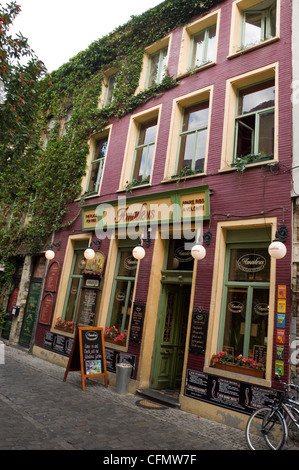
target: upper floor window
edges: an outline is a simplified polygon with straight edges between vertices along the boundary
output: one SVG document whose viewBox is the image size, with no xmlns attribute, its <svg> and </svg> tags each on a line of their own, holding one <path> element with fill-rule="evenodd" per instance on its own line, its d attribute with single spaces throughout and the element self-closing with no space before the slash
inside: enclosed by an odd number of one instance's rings
<svg viewBox="0 0 299 470">
<path fill-rule="evenodd" d="M 194 22 L 187 25 L 183 28 L 180 54 L 178 68 L 178 75 L 183 75 L 193 69 L 202 67 L 209 64 L 215 64 L 217 56 L 217 46 L 219 34 L 220 18 L 221 10 L 219 9 L 205 16 Z"/>
<path fill-rule="evenodd" d="M 199 67 L 207 63 L 214 61 L 215 53 L 216 27 L 216 25 L 212 25 L 212 26 L 205 29 L 196 34 L 192 37 L 191 54 L 191 67 Z"/>
<path fill-rule="evenodd" d="M 111 75 L 108 80 L 106 93 L 104 102 L 104 106 L 107 106 L 112 103 L 113 99 L 113 93 L 115 88 L 116 78 L 116 74 L 112 75 Z"/>
<path fill-rule="evenodd" d="M 167 57 L 168 47 L 161 49 L 154 53 L 150 55 L 149 61 L 149 65 L 147 83 L 147 88 L 154 84 L 158 84 L 162 81 L 165 74 L 167 61 Z"/>
<path fill-rule="evenodd" d="M 135 155 L 133 169 L 133 176 L 132 180 L 148 182 L 151 174 L 152 167 L 155 147 L 157 128 L 157 118 L 153 119 L 153 120 L 146 122 L 140 124 L 139 127 L 137 144 L 135 150 Z"/>
<path fill-rule="evenodd" d="M 242 25 L 242 46 L 246 48 L 260 43 L 268 39 L 270 39 L 276 36 L 276 1 L 263 1 L 263 2 L 248 9 L 243 12 Z"/>
<path fill-rule="evenodd" d="M 275 93 L 275 86 L 274 79 L 263 83 L 253 85 L 239 90 L 238 95 L 238 99 L 237 114 L 235 122 L 235 158 L 249 155 L 253 155 L 259 159 L 272 159 L 274 156 L 274 127 Z"/>
<path fill-rule="evenodd" d="M 108 137 L 106 136 L 96 141 L 95 148 L 92 161 L 91 163 L 88 183 L 87 192 L 98 193 L 98 191 L 103 171 L 108 141 Z"/>
<path fill-rule="evenodd" d="M 179 151 L 177 169 L 177 173 L 180 173 L 185 167 L 195 172 L 202 172 L 204 169 L 204 165 L 206 149 L 209 113 L 209 101 L 204 101 L 204 102 L 194 105 L 185 109 L 184 111 L 179 141 Z"/>
<path fill-rule="evenodd" d="M 232 11 L 230 47 L 229 55 L 231 55 L 253 47 L 259 47 L 268 41 L 279 38 L 280 0 L 234 0 L 232 6 Z"/>
</svg>

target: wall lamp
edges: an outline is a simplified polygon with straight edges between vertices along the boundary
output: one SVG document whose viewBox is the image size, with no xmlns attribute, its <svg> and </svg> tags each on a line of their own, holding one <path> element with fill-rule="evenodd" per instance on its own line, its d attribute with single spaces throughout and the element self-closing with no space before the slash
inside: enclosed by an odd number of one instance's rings
<svg viewBox="0 0 299 470">
<path fill-rule="evenodd" d="M 201 260 L 205 258 L 206 254 L 206 250 L 202 243 L 201 237 L 205 242 L 207 246 L 209 246 L 211 241 L 212 235 L 210 228 L 202 237 L 200 235 L 198 242 L 192 247 L 191 252 L 192 257 L 197 260 Z"/>
<path fill-rule="evenodd" d="M 273 241 L 268 247 L 268 251 L 271 257 L 277 259 L 281 259 L 285 256 L 287 251 L 286 247 L 284 243 L 287 239 L 288 230 L 286 226 L 285 225 L 281 225 L 280 229 L 276 231 L 275 239 Z"/>
<path fill-rule="evenodd" d="M 59 242 L 51 244 L 49 250 L 46 251 L 45 254 L 46 259 L 51 260 L 55 257 L 55 253 L 52 249 L 53 247 L 57 247 L 59 252 L 61 245 L 61 241 L 59 241 Z"/>
<path fill-rule="evenodd" d="M 151 240 L 150 233 L 151 229 L 150 228 L 146 231 L 147 237 L 145 238 L 139 238 L 139 244 L 133 249 L 132 253 L 134 258 L 138 260 L 139 260 L 143 259 L 145 255 L 145 251 L 142 245 L 143 243 L 143 241 L 148 249 L 152 241 Z"/>
<path fill-rule="evenodd" d="M 92 248 L 93 243 L 94 244 L 97 245 L 98 249 L 100 249 L 102 241 L 101 239 L 94 241 L 93 242 L 92 240 L 89 246 L 84 252 L 84 257 L 88 260 L 90 260 L 94 258 L 95 256 L 95 252 Z"/>
</svg>

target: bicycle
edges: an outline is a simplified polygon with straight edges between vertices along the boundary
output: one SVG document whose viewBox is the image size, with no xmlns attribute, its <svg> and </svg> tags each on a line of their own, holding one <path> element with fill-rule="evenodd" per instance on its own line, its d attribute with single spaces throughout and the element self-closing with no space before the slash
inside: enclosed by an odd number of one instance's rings
<svg viewBox="0 0 299 470">
<path fill-rule="evenodd" d="M 299 402 L 294 399 L 296 397 L 289 397 L 288 388 L 299 390 L 299 386 L 292 383 L 288 384 L 282 382 L 284 390 L 279 397 L 274 399 L 272 405 L 262 407 L 254 412 L 250 417 L 247 423 L 245 433 L 247 444 L 251 450 L 281 450 L 288 440 L 288 437 L 293 438 L 293 427 L 295 430 L 299 429 Z M 281 377 L 277 378 L 281 381 Z"/>
</svg>

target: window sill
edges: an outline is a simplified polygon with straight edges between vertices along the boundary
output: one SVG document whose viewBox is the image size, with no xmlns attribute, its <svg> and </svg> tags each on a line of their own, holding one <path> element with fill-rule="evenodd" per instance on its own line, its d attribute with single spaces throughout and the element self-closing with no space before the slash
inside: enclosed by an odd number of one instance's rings
<svg viewBox="0 0 299 470">
<path fill-rule="evenodd" d="M 232 52 L 228 57 L 227 55 L 227 59 L 234 59 L 232 58 L 238 57 L 249 52 L 255 51 L 256 50 L 273 43 L 274 43 L 281 39 L 280 38 L 279 36 L 275 36 L 275 37 L 264 41 L 258 44 L 251 46 L 248 47 L 241 50 L 240 49 L 234 52 Z"/>
<path fill-rule="evenodd" d="M 179 183 L 180 181 L 184 182 L 184 181 L 200 177 L 206 176 L 208 175 L 204 172 L 200 173 L 196 173 L 196 174 L 178 177 L 169 177 L 162 180 L 161 183 L 165 184 L 170 183 Z"/>
<path fill-rule="evenodd" d="M 131 192 L 134 190 L 136 190 L 150 187 L 152 186 L 151 183 L 146 183 L 148 184 L 142 184 L 134 186 L 133 186 L 128 190 L 124 189 L 126 188 L 119 189 L 116 191 L 117 193 L 120 192 L 130 193 Z"/>
<path fill-rule="evenodd" d="M 217 369 L 213 367 L 207 366 L 205 367 L 204 368 L 204 373 L 209 373 L 207 374 L 228 378 L 235 380 L 250 383 L 255 384 L 266 387 L 271 387 L 271 380 L 268 380 L 264 378 L 259 378 L 243 374 L 234 373 L 229 371 Z"/>
<path fill-rule="evenodd" d="M 275 160 L 267 160 L 254 163 L 249 163 L 251 164 L 246 165 L 246 169 L 260 166 L 271 165 L 275 165 L 279 163 L 278 160 L 274 159 Z M 218 173 L 225 173 L 235 171 L 237 171 L 237 168 L 232 166 L 230 162 L 224 162 L 229 166 L 221 168 L 218 171 Z M 240 172 L 238 173 L 242 173 L 244 172 Z"/>
<path fill-rule="evenodd" d="M 214 62 L 209 62 L 198 67 L 194 67 L 190 70 L 187 70 L 187 71 L 183 73 L 179 73 L 177 77 L 176 78 L 177 80 L 181 80 L 182 79 L 193 75 L 196 74 L 201 71 L 207 69 L 216 65 L 218 63 Z"/>
</svg>

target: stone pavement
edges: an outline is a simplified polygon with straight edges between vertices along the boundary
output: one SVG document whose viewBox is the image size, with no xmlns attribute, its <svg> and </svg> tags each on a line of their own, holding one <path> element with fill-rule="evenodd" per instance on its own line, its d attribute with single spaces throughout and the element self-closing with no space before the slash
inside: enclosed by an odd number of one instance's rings
<svg viewBox="0 0 299 470">
<path fill-rule="evenodd" d="M 111 386 L 105 388 L 102 378 L 87 380 L 84 392 L 81 387 L 81 376 L 79 372 L 69 372 L 66 382 L 63 382 L 65 369 L 31 355 L 21 349 L 5 345 L 5 363 L 0 366 L 0 450 L 100 450 L 111 456 L 114 451 L 158 451 L 163 452 L 187 451 L 195 454 L 201 450 L 247 450 L 244 432 L 227 426 L 204 419 L 177 409 L 162 407 L 143 408 L 140 404 L 140 397 L 132 394 L 121 395 Z"/>
</svg>

